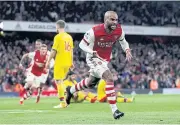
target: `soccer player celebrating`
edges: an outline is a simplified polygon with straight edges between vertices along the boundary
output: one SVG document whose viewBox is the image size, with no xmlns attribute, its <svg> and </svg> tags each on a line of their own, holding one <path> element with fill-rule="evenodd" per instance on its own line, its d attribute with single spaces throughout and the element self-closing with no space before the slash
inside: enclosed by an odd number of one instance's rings
<svg viewBox="0 0 180 125">
<path fill-rule="evenodd" d="M 47 53 L 47 45 L 43 44 L 42 43 L 40 50 L 36 50 L 38 51 L 28 53 L 28 57 L 32 59 L 33 61 L 31 68 L 28 70 L 30 70 L 27 74 L 26 83 L 24 87 L 24 94 L 22 98 L 20 100 L 20 104 L 23 104 L 23 101 L 30 97 L 32 93 L 33 92 L 29 90 L 34 87 L 35 88 L 41 88 L 41 82 L 45 80 L 43 79 L 48 79 L 46 78 L 45 78 L 43 74 L 47 74 L 45 73 L 49 72 L 45 69 L 45 65 L 49 55 Z M 40 100 L 40 96 L 39 94 L 39 98 Z"/>
<path fill-rule="evenodd" d="M 43 42 L 39 39 L 38 38 L 35 42 L 35 50 L 34 51 L 40 50 L 42 43 Z M 28 53 L 27 53 L 23 55 L 20 62 L 19 67 L 22 68 L 23 68 L 22 63 L 25 58 L 28 57 Z M 27 67 L 29 68 L 31 65 L 31 64 Z"/>
<path fill-rule="evenodd" d="M 63 88 L 64 90 L 62 83 L 66 76 L 69 70 L 73 65 L 73 40 L 71 36 L 67 33 L 66 33 L 64 29 L 65 29 L 65 22 L 62 20 L 60 20 L 56 22 L 56 27 L 58 34 L 54 37 L 54 41 L 50 55 L 50 56 L 46 64 L 46 68 L 49 68 L 50 63 L 51 59 L 55 58 L 54 71 L 54 78 L 57 85 L 58 90 L 58 94 L 60 99 L 60 104 L 54 107 L 55 108 L 60 108 L 65 107 L 67 106 L 64 98 L 60 98 L 61 97 L 64 95 Z"/>
<path fill-rule="evenodd" d="M 67 96 L 66 101 L 68 105 L 70 104 L 70 100 L 72 96 L 75 92 L 79 91 L 97 84 L 97 83 L 101 78 L 105 80 L 106 82 L 105 92 L 106 92 L 107 99 L 111 108 L 113 115 L 114 119 L 118 119 L 123 116 L 124 116 L 124 113 L 118 110 L 116 103 L 116 96 L 114 88 L 114 84 L 113 77 L 107 65 L 110 60 L 110 58 L 112 51 L 112 47 L 116 41 L 120 41 L 118 42 L 120 43 L 122 48 L 126 54 L 126 57 L 127 61 L 130 61 L 132 57 L 128 42 L 127 42 L 125 38 L 125 34 L 119 23 L 118 25 L 118 16 L 116 12 L 112 11 L 107 11 L 105 14 L 104 19 L 104 23 L 99 25 L 95 26 L 85 33 L 84 37 L 80 43 L 79 46 L 81 49 L 87 53 L 86 57 L 86 61 L 88 65 L 90 68 L 90 74 L 89 78 L 87 78 L 83 79 L 80 83 L 75 85 L 71 87 L 67 87 Z"/>
<path fill-rule="evenodd" d="M 42 44 L 42 40 L 41 39 L 37 39 L 35 42 L 35 50 L 33 51 L 37 52 L 35 51 L 40 51 L 41 46 Z M 28 74 L 31 74 L 31 70 L 33 63 L 33 59 L 32 59 L 29 65 L 28 66 L 28 67 L 25 71 L 26 76 L 27 78 Z M 24 69 L 22 63 L 25 58 L 28 57 L 29 53 L 27 53 L 23 55 L 20 62 L 19 67 L 20 69 Z M 42 86 L 41 86 L 37 88 L 38 94 L 36 99 L 36 103 L 38 103 L 40 99 L 40 95 L 42 91 Z M 45 79 L 42 79 L 42 84 L 44 84 L 46 82 L 47 78 L 49 72 L 43 74 Z M 27 88 L 27 90 L 24 90 L 23 93 L 27 92 L 27 93 L 31 94 L 27 97 L 29 98 L 30 97 L 32 93 L 31 88 Z M 48 52 L 49 54 L 49 51 Z"/>
</svg>

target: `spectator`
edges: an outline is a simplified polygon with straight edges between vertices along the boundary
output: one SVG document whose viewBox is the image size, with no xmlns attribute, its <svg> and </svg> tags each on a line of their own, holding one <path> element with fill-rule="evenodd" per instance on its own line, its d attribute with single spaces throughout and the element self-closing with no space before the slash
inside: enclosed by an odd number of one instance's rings
<svg viewBox="0 0 180 125">
<path fill-rule="evenodd" d="M 137 88 L 141 89 L 150 88 L 150 81 L 155 77 L 157 81 L 159 88 L 173 88 L 179 85 L 177 81 L 178 81 L 180 74 L 180 56 L 179 50 L 180 46 L 179 42 L 179 38 L 172 38 L 166 37 L 155 39 L 155 37 L 139 36 L 130 36 L 132 37 L 127 36 L 128 41 L 137 41 L 137 43 L 130 43 L 132 50 L 132 54 L 135 59 L 130 62 L 132 63 L 126 63 L 124 53 L 120 48 L 119 42 L 116 44 L 114 49 L 111 64 L 110 62 L 109 67 L 112 71 L 116 86 L 123 88 Z M 36 38 L 32 38 L 33 34 L 32 36 L 30 32 L 25 38 L 24 35 L 20 33 L 17 33 L 0 40 L 0 59 L 1 57 L 0 66 L 0 80 L 2 87 L 4 91 L 13 91 L 17 83 L 21 83 L 23 86 L 25 77 L 24 75 L 24 71 L 18 69 L 19 62 L 23 54 L 30 51 L 34 50 L 32 42 L 36 40 Z M 75 67 L 75 71 L 78 76 L 77 81 L 79 81 L 84 78 L 88 75 L 89 66 L 88 68 L 85 62 L 85 54 L 78 48 L 79 41 L 75 39 L 79 39 L 83 35 L 81 34 L 77 34 L 74 38 L 75 40 L 74 44 L 75 48 L 74 55 Z M 52 71 L 48 78 L 46 85 L 48 86 L 52 86 Z M 48 45 L 48 49 L 52 45 L 52 41 L 48 40 L 44 40 L 44 43 Z M 42 38 L 49 39 L 46 35 L 39 33 L 38 37 Z M 24 67 L 28 66 L 28 59 L 23 63 Z"/>
<path fill-rule="evenodd" d="M 79 23 L 83 22 L 84 23 L 98 23 L 103 21 L 103 16 L 104 12 L 110 9 L 118 12 L 119 20 L 120 23 L 128 25 L 132 25 L 165 26 L 180 26 L 180 8 L 179 10 L 180 2 L 178 1 L 14 1 L 10 2 L 5 1 L 0 3 L 0 7 L 2 11 L 0 14 L 0 17 L 4 20 L 13 20 L 34 21 L 55 22 L 60 18 L 68 22 Z"/>
</svg>

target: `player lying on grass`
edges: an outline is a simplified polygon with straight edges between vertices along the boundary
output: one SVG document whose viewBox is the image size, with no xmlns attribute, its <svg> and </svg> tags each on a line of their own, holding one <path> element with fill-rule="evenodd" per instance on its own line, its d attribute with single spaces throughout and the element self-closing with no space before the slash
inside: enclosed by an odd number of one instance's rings
<svg viewBox="0 0 180 125">
<path fill-rule="evenodd" d="M 105 88 L 106 84 L 104 80 L 102 79 L 101 79 L 98 84 L 97 89 L 97 100 L 100 102 L 107 102 L 107 97 L 105 92 Z M 116 101 L 119 102 L 133 102 L 134 101 L 134 97 L 130 98 L 127 98 L 123 96 L 119 91 L 117 94 L 116 92 Z"/>
<path fill-rule="evenodd" d="M 78 84 L 77 83 L 75 79 L 76 79 L 76 74 L 74 72 L 70 71 L 69 72 L 67 75 L 67 78 L 64 80 L 61 88 L 60 93 L 57 93 L 60 95 L 58 95 L 60 99 L 64 99 L 66 97 L 65 93 L 66 95 L 66 87 L 76 85 L 74 84 Z M 97 100 L 96 95 L 90 92 L 87 92 L 87 93 L 83 91 L 79 91 L 79 92 L 74 93 L 72 98 L 71 101 L 72 102 L 83 102 L 85 100 L 91 103 L 93 103 Z M 66 107 L 62 104 L 64 103 L 59 103 L 61 104 L 53 107 L 56 108 L 64 108 Z"/>
<path fill-rule="evenodd" d="M 107 102 L 107 97 L 105 93 L 105 86 L 106 84 L 104 80 L 102 80 L 104 79 L 100 80 L 98 85 L 97 88 L 97 95 L 90 92 L 79 91 L 79 92 L 74 93 L 73 98 L 72 96 L 71 102 L 83 102 L 84 100 L 88 100 L 86 101 L 93 103 L 97 100 L 100 102 Z M 76 77 L 76 74 L 74 72 L 70 71 L 67 76 L 67 79 L 63 81 L 64 88 L 68 87 L 68 86 L 72 86 L 78 83 L 75 81 Z M 117 94 L 116 92 L 117 99 L 116 97 L 117 102 L 133 102 L 134 98 L 127 98 L 123 96 L 119 91 Z M 56 106 L 53 108 L 63 108 L 63 106 Z M 62 94 L 62 97 L 61 95 L 58 97 L 62 98 L 65 98 L 65 95 Z M 66 93 L 65 90 L 66 89 L 61 90 L 62 93 Z"/>
</svg>

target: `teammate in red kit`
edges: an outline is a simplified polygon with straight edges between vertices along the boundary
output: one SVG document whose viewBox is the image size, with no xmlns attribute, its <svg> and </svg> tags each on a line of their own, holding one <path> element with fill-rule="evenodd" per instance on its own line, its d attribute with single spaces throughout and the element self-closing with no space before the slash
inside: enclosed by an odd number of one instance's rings
<svg viewBox="0 0 180 125">
<path fill-rule="evenodd" d="M 90 88 L 97 84 L 97 83 L 101 78 L 105 80 L 106 82 L 105 92 L 106 92 L 107 99 L 111 107 L 114 119 L 118 119 L 123 116 L 124 116 L 124 113 L 119 111 L 116 104 L 116 96 L 114 88 L 114 84 L 113 77 L 107 65 L 110 60 L 110 58 L 112 51 L 112 47 L 116 41 L 119 41 L 123 50 L 125 51 L 127 60 L 130 61 L 132 57 L 128 42 L 127 42 L 125 38 L 125 34 L 119 23 L 118 25 L 118 16 L 116 12 L 112 11 L 107 11 L 105 14 L 104 19 L 104 23 L 93 27 L 93 28 L 86 32 L 83 39 L 82 40 L 79 45 L 80 48 L 87 53 L 86 57 L 86 61 L 88 65 L 90 68 L 90 73 L 89 78 L 87 78 L 83 79 L 80 83 L 75 85 L 71 87 L 67 87 L 67 95 L 66 102 L 69 106 L 72 95 L 72 94 L 78 91 L 82 90 L 86 88 Z"/>
<path fill-rule="evenodd" d="M 43 44 L 42 43 L 40 50 L 36 50 L 38 51 L 28 53 L 28 57 L 32 59 L 33 61 L 33 63 L 30 69 L 30 72 L 27 74 L 26 83 L 24 87 L 24 88 L 26 91 L 23 96 L 20 100 L 20 104 L 23 104 L 23 101 L 27 99 L 27 98 L 31 96 L 32 92 L 33 91 L 29 91 L 32 87 L 37 88 L 42 88 L 41 85 L 42 81 L 43 81 L 47 79 L 46 75 L 43 74 L 48 74 L 48 72 L 50 72 L 45 70 L 45 65 L 49 55 L 47 49 L 47 45 Z M 40 100 L 40 96 L 39 94 L 39 98 Z M 38 99 L 37 101 L 39 101 Z"/>
<path fill-rule="evenodd" d="M 40 50 L 42 43 L 43 42 L 39 39 L 38 38 L 35 42 L 35 50 L 34 51 Z M 28 57 L 28 53 L 27 53 L 23 55 L 21 60 L 19 66 L 21 69 L 23 68 L 22 63 L 25 58 Z M 32 65 L 33 61 L 31 59 L 31 62 L 26 70 L 27 72 L 29 70 Z"/>
<path fill-rule="evenodd" d="M 42 43 L 42 40 L 41 39 L 37 39 L 35 42 L 35 50 L 33 51 L 39 51 L 41 47 Z M 29 67 L 25 69 L 25 76 L 27 77 L 28 74 L 31 73 L 31 69 L 34 62 L 33 63 L 33 58 L 28 66 Z M 28 57 L 29 53 L 27 53 L 23 55 L 20 62 L 19 67 L 20 69 L 24 69 L 23 65 L 22 64 L 23 60 L 27 57 Z M 36 103 L 38 103 L 40 98 L 40 96 L 42 89 L 40 86 L 38 89 L 37 87 L 38 95 L 36 101 Z M 27 88 L 29 89 L 23 91 L 22 93 L 28 92 L 31 96 L 32 93 L 31 88 Z"/>
</svg>

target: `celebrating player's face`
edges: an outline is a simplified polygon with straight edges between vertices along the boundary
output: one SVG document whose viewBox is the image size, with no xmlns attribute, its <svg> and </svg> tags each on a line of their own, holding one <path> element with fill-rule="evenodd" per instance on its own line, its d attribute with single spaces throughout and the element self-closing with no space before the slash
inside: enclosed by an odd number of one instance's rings
<svg viewBox="0 0 180 125">
<path fill-rule="evenodd" d="M 47 52 L 47 47 L 41 47 L 40 51 L 42 55 L 45 55 Z"/>
<path fill-rule="evenodd" d="M 110 15 L 107 20 L 107 24 L 109 29 L 112 30 L 116 29 L 118 22 L 118 18 L 117 14 L 114 13 Z"/>
</svg>

